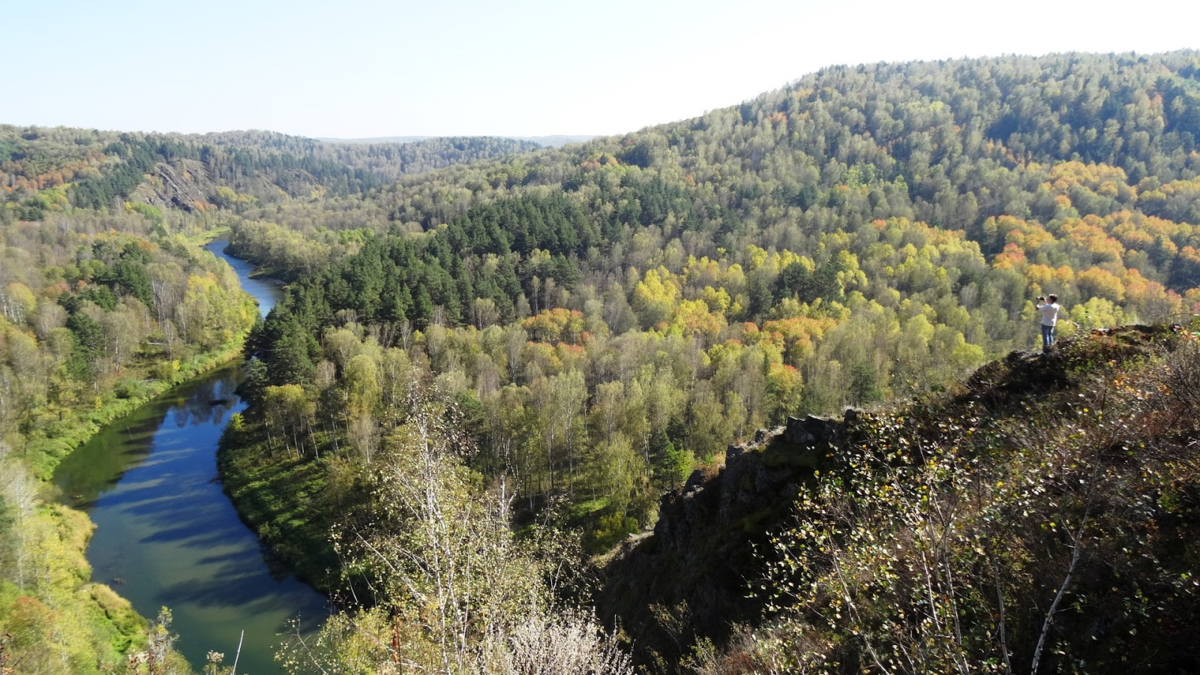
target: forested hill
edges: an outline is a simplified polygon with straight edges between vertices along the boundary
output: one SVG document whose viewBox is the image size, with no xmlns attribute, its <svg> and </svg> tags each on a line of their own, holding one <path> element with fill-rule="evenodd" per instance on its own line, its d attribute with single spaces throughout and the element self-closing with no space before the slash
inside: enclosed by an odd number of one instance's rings
<svg viewBox="0 0 1200 675">
<path fill-rule="evenodd" d="M 228 224 L 234 250 L 291 280 L 284 298 L 247 338 L 246 412 L 230 424 L 221 460 L 224 485 L 268 546 L 319 584 L 354 589 L 366 612 L 327 623 L 321 669 L 409 662 L 428 669 L 509 656 L 496 651 L 565 635 L 598 637 L 586 603 L 594 590 L 589 563 L 658 521 L 661 494 L 681 487 L 696 468 L 719 472 L 728 446 L 794 416 L 915 400 L 864 438 L 890 456 L 850 453 L 805 505 L 813 527 L 780 533 L 798 564 L 775 571 L 793 609 L 769 635 L 792 670 L 815 667 L 936 672 L 1001 668 L 1001 654 L 1036 661 L 1048 634 L 1045 662 L 1066 669 L 1094 643 L 1137 655 L 1182 641 L 1159 607 L 1190 607 L 1193 551 L 1151 539 L 1163 524 L 1194 521 L 1192 478 L 1193 399 L 1174 395 L 1196 381 L 1192 335 L 1159 336 L 1191 351 L 1151 350 L 1129 361 L 1078 337 L 1115 325 L 1200 313 L 1200 51 L 1157 55 L 1058 55 L 832 67 L 738 105 L 620 136 L 529 152 L 510 141 L 440 141 L 415 154 L 253 133 L 191 137 L 7 128 L 0 135 L 5 261 L 0 273 L 8 332 L 0 348 L 12 402 L 28 402 L 14 383 L 78 408 L 81 390 L 146 364 L 106 339 L 132 326 L 155 348 L 193 353 L 232 332 L 217 311 L 228 274 L 203 256 L 188 256 L 181 236 Z M 1036 430 L 1019 407 L 998 431 L 960 407 L 905 422 L 989 359 L 1037 344 L 1036 296 L 1060 297 L 1065 360 L 1039 359 L 1093 379 L 1038 408 Z M 635 617 L 700 672 L 736 672 L 710 643 L 688 644 L 697 617 L 687 597 L 648 594 Z M 1106 549 L 1076 576 L 1104 605 L 1066 596 L 1080 618 L 1099 611 L 1122 631 L 1156 631 L 1154 641 L 1131 645 L 1074 619 L 1054 634 L 1053 574 L 1074 575 L 1082 540 Z M 934 537 L 921 490 L 969 520 L 958 540 Z M 855 565 L 853 579 L 839 587 L 821 547 L 844 533 L 861 543 L 834 561 Z M 1124 552 L 1148 546 L 1170 565 L 1154 570 L 1153 603 L 1140 594 L 1143 564 Z M 841 477 L 868 490 L 870 519 L 847 519 Z M 845 623 L 827 620 L 842 598 L 884 598 Z M 1111 520 L 1107 495 L 1129 495 L 1136 512 Z M 171 297 L 160 319 L 149 315 L 160 280 Z M 592 655 L 627 665 L 610 643 L 593 641 Z M 686 665 L 646 655 L 648 670 L 670 672 Z M 22 409 L 6 418 L 16 432 L 38 417 Z M 910 442 L 937 439 L 937 456 L 914 454 Z M 749 531 L 764 521 L 757 510 L 733 525 Z M 1029 563 L 1054 543 L 1047 568 Z M 696 636 L 737 637 L 725 625 Z M 930 550 L 935 572 L 914 570 Z"/>
<path fill-rule="evenodd" d="M 554 147 L 560 147 L 568 144 L 585 142 L 596 137 L 595 135 L 551 135 L 549 136 L 503 137 L 523 141 L 535 143 L 541 146 Z M 342 138 L 321 138 L 317 140 L 331 143 L 356 144 L 407 143 L 430 140 L 436 137 L 420 136 L 411 136 L 407 137 Z"/>
<path fill-rule="evenodd" d="M 990 265 L 1012 268 L 1027 283 L 1061 286 L 1083 302 L 1093 294 L 1121 305 L 1131 283 L 1138 293 L 1146 280 L 1182 293 L 1199 281 L 1191 224 L 1200 220 L 1197 185 L 1200 90 L 1196 51 L 1155 56 L 1064 55 L 831 68 L 801 79 L 790 87 L 698 118 L 573 147 L 466 165 L 408 178 L 376 195 L 337 203 L 335 212 L 301 203 L 258 217 L 304 234 L 319 250 L 326 229 L 430 230 L 463 216 L 473 205 L 514 194 L 563 192 L 610 229 L 605 238 L 636 263 L 668 261 L 673 268 L 689 255 L 726 258 L 746 266 L 749 245 L 818 256 L 873 244 L 863 225 L 896 217 L 964 235 Z M 272 262 L 298 267 L 289 257 L 311 261 L 314 253 L 276 245 Z M 835 243 L 821 239 L 840 230 L 846 236 Z"/>
<path fill-rule="evenodd" d="M 229 132 L 198 135 L 124 133 L 68 128 L 24 128 L 0 125 L 0 219 L 39 220 L 70 207 L 101 209 L 128 202 L 195 211 L 219 207 L 236 208 L 260 202 L 276 202 L 283 198 L 316 198 L 326 194 L 357 194 L 389 183 L 406 174 L 424 172 L 462 162 L 529 151 L 541 146 L 530 142 L 488 137 L 433 138 L 411 143 L 342 145 L 262 131 Z"/>
<path fill-rule="evenodd" d="M 572 146 L 453 166 L 359 195 L 244 209 L 230 237 L 238 253 L 270 265 L 293 280 L 284 299 L 248 339 L 247 422 L 230 445 L 226 484 L 271 545 L 318 576 L 338 565 L 325 535 L 369 530 L 380 506 L 363 486 L 425 448 L 412 435 L 432 427 L 454 429 L 452 468 L 516 496 L 517 517 L 581 532 L 584 549 L 598 555 L 657 520 L 660 494 L 681 485 L 695 467 L 720 467 L 727 446 L 794 415 L 934 396 L 992 358 L 1037 344 L 1036 296 L 1055 292 L 1066 308 L 1058 331 L 1063 340 L 1100 328 L 1200 312 L 1200 52 L 1154 56 L 1076 54 L 829 68 L 751 101 L 690 120 Z M 376 599 L 401 611 L 407 591 Z"/>
<path fill-rule="evenodd" d="M 830 68 L 736 107 L 716 110 L 700 118 L 576 146 L 463 165 L 412 177 L 369 195 L 248 211 L 231 238 L 240 253 L 307 280 L 303 319 L 316 332 L 349 309 L 362 325 L 405 322 L 414 327 L 508 326 L 554 309 L 579 312 L 589 332 L 700 336 L 702 352 L 729 344 L 771 346 L 770 362 L 799 369 L 804 379 L 802 406 L 817 411 L 925 388 L 1032 339 L 1032 299 L 1055 291 L 1069 310 L 1067 330 L 1155 319 L 1191 309 L 1200 301 L 1200 151 L 1200 56 L 1194 51 L 1162 55 L 1064 55 Z M 377 237 L 363 248 L 372 233 L 424 233 L 431 237 Z M 553 346 L 560 333 L 542 333 Z"/>
</svg>

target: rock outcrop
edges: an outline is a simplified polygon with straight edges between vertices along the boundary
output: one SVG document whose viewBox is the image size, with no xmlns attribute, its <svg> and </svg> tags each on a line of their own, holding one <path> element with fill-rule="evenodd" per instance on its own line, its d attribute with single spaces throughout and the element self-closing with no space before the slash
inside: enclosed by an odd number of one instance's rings
<svg viewBox="0 0 1200 675">
<path fill-rule="evenodd" d="M 142 201 L 160 208 L 172 208 L 187 211 L 194 211 L 208 205 L 217 187 L 202 162 L 191 160 L 177 160 L 171 163 L 163 162 L 156 163 L 146 179 L 131 196 L 134 201 Z"/>
<path fill-rule="evenodd" d="M 752 441 L 730 446 L 720 470 L 695 470 L 682 488 L 662 497 L 658 521 L 652 534 L 631 540 L 606 567 L 606 582 L 598 603 L 605 618 L 619 616 L 626 630 L 649 649 L 668 659 L 681 657 L 672 651 L 675 645 L 687 644 L 696 634 L 721 640 L 735 623 L 750 620 L 761 613 L 762 599 L 749 597 L 751 577 L 760 566 L 762 555 L 769 555 L 768 534 L 785 520 L 804 480 L 809 480 L 861 415 L 850 409 L 842 420 L 818 417 L 789 418 L 784 426 L 759 431 Z M 681 625 L 689 635 L 676 634 Z"/>
<path fill-rule="evenodd" d="M 842 420 L 813 417 L 789 419 L 784 426 L 759 432 L 751 442 L 729 447 L 724 468 L 695 472 L 682 489 L 664 496 L 654 532 L 629 541 L 609 565 L 597 606 L 606 620 L 619 619 L 644 663 L 679 664 L 700 637 L 724 648 L 740 625 L 752 630 L 769 624 L 765 601 L 752 595 L 775 551 L 769 537 L 792 522 L 795 498 L 816 471 L 839 473 L 851 448 L 865 447 L 878 454 L 914 443 L 950 449 L 966 462 L 1027 462 L 1028 438 L 1042 439 L 1034 452 L 1047 453 L 1042 466 L 1056 465 L 1073 453 L 1087 453 L 1119 490 L 1142 490 L 1145 508 L 1130 509 L 1124 492 L 1094 496 L 1108 505 L 1091 511 L 1092 495 L 1080 491 L 1086 480 L 1064 482 L 1052 471 L 1040 477 L 1048 502 L 1021 524 L 1027 551 L 1065 550 L 1061 535 L 1047 529 L 1035 513 L 1059 512 L 1059 495 L 1075 490 L 1075 517 L 1107 522 L 1108 549 L 1127 571 L 1115 576 L 1105 564 L 1080 569 L 1074 582 L 1079 597 L 1107 597 L 1111 616 L 1159 636 L 1143 657 L 1165 663 L 1195 663 L 1194 650 L 1176 649 L 1177 638 L 1192 628 L 1196 604 L 1192 595 L 1176 593 L 1179 571 L 1195 569 L 1196 554 L 1179 543 L 1196 540 L 1195 501 L 1161 500 L 1164 485 L 1176 486 L 1187 473 L 1187 495 L 1195 496 L 1194 476 L 1173 462 L 1195 448 L 1194 410 L 1200 400 L 1195 328 L 1166 325 L 1116 327 L 1066 339 L 1048 353 L 1019 351 L 985 365 L 952 391 L 897 404 L 870 414 L 848 411 Z M 1062 612 L 1061 624 L 1073 623 L 1079 645 L 1091 648 L 1098 639 L 1118 639 L 1084 613 Z M 1125 611 L 1128 598 L 1151 587 L 1144 580 L 1155 574 L 1160 581 L 1154 601 L 1164 620 Z M 1058 583 L 1051 580 L 1048 585 L 1027 587 L 1023 609 L 1029 627 L 1042 623 L 1044 612 L 1037 605 Z M 1122 408 L 1110 416 L 1089 412 L 1089 405 L 1120 395 L 1141 411 L 1137 426 Z M 1073 422 L 1089 433 L 1052 437 L 1035 428 L 1046 420 Z M 1128 533 L 1161 530 L 1170 536 L 1131 539 Z M 1056 562 L 1043 567 L 1040 578 L 1061 573 Z M 1142 369 L 1144 377 L 1136 387 L 1126 378 Z M 1151 556 L 1132 552 L 1136 547 L 1157 547 Z M 1141 631 L 1126 646 L 1142 650 Z M 1170 470 L 1142 471 L 1139 466 L 1169 466 Z M 924 461 L 890 455 L 889 462 Z M 1038 635 L 1025 634 L 1030 650 Z M 1026 464 L 1014 475 L 1029 475 Z"/>
</svg>

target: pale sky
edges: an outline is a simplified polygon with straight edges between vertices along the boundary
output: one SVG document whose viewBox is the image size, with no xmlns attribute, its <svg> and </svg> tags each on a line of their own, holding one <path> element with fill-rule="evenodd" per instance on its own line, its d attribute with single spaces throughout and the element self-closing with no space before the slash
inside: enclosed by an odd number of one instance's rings
<svg viewBox="0 0 1200 675">
<path fill-rule="evenodd" d="M 847 1 L 711 0 L 506 1 L 293 0 L 0 0 L 0 47 L 7 63 L 0 81 L 0 123 L 150 131 L 200 132 L 255 128 L 316 137 L 366 137 L 420 135 L 491 135 L 618 134 L 734 105 L 828 65 L 1070 51 L 1151 53 L 1200 46 L 1200 0 L 1166 0 L 1151 3 L 940 0 Z"/>
</svg>

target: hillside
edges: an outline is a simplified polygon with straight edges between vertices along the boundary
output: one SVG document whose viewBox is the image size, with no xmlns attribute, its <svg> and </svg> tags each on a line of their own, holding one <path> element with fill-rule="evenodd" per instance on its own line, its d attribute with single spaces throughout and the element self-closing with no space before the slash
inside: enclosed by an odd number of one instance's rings
<svg viewBox="0 0 1200 675">
<path fill-rule="evenodd" d="M 365 613 L 409 616 L 426 646 L 441 615 L 423 604 L 431 567 L 423 559 L 388 568 L 378 547 L 402 552 L 404 537 L 443 541 L 408 529 L 425 523 L 395 466 L 425 467 L 434 446 L 438 475 L 453 475 L 446 497 L 493 505 L 533 541 L 535 559 L 579 571 L 633 534 L 671 524 L 679 503 L 658 498 L 689 483 L 695 471 L 740 466 L 725 448 L 794 417 L 913 399 L 931 402 L 989 360 L 1036 345 L 1034 297 L 1056 292 L 1067 308 L 1058 332 L 1067 340 L 1110 326 L 1185 316 L 1197 308 L 1198 55 L 1184 52 L 1155 56 L 1067 55 L 831 68 L 739 106 L 621 137 L 451 167 L 366 193 L 243 211 L 230 236 L 235 251 L 292 279 L 286 296 L 250 338 L 246 423 L 224 450 L 227 487 L 268 542 L 324 583 L 351 585 Z M 742 513 L 732 531 L 702 531 L 696 522 L 662 538 L 699 542 L 689 552 L 612 571 L 600 607 L 648 638 L 640 657 L 672 670 L 691 649 L 693 633 L 724 648 L 738 620 L 757 626 L 763 604 L 740 604 L 741 570 L 757 558 L 745 545 L 750 532 L 765 533 L 787 502 L 771 492 L 772 505 Z M 863 655 L 840 623 L 804 638 L 788 632 L 782 643 L 856 670 Z M 1025 659 L 1037 592 L 1024 576 L 1032 561 L 996 559 L 996 569 L 1012 570 L 1021 624 L 1007 627 Z M 507 634 L 523 607 L 489 593 L 471 611 L 495 612 L 464 630 Z M 742 481 L 773 483 L 793 459 L 769 449 L 762 471 L 741 466 Z M 568 606 L 585 601 L 595 589 L 583 578 L 545 580 Z M 578 545 L 538 552 L 547 529 Z M 783 613 L 780 632 L 813 622 L 809 615 Z M 468 567 L 496 562 L 475 550 L 453 560 Z M 722 650 L 700 644 L 700 658 L 719 670 Z M 775 604 L 819 610 L 809 596 Z M 999 456 L 993 468 L 1002 474 L 1017 467 Z M 966 414 L 943 400 L 948 420 Z M 456 646 L 476 655 L 487 641 Z M 879 644 L 908 648 L 885 634 Z M 686 582 L 699 597 L 672 588 Z"/>
<path fill-rule="evenodd" d="M 653 533 L 630 543 L 606 568 L 607 581 L 600 602 L 603 617 L 620 620 L 647 663 L 691 662 L 700 673 L 857 671 L 877 667 L 903 672 L 945 672 L 965 663 L 984 671 L 1010 661 L 1015 672 L 1029 672 L 1043 632 L 1047 640 L 1040 668 L 1089 672 L 1186 672 L 1199 656 L 1187 636 L 1200 591 L 1191 576 L 1200 551 L 1194 543 L 1200 523 L 1196 410 L 1200 364 L 1200 323 L 1190 326 L 1130 327 L 1099 331 L 1064 342 L 1050 355 L 1017 352 L 985 366 L 944 394 L 870 412 L 847 410 L 844 419 L 796 419 L 730 449 L 719 471 L 697 471 L 684 487 L 665 495 Z"/>
<path fill-rule="evenodd" d="M 36 437 L 55 408 L 22 409 L 25 391 L 65 409 L 137 389 L 156 358 L 174 373 L 172 348 L 192 358 L 235 337 L 226 271 L 186 252 L 187 238 L 228 227 L 232 251 L 288 281 L 284 298 L 247 335 L 246 411 L 231 421 L 221 452 L 222 481 L 243 516 L 276 554 L 344 602 L 313 644 L 284 644 L 287 663 L 370 669 L 502 670 L 561 648 L 616 672 L 630 672 L 629 658 L 601 626 L 624 625 L 638 660 L 652 672 L 1039 670 L 1185 670 L 1194 603 L 1194 329 L 1109 327 L 1185 323 L 1200 306 L 1200 51 L 1160 54 L 1074 54 L 830 67 L 751 100 L 692 119 L 552 149 L 504 139 L 443 139 L 402 145 L 325 143 L 259 131 L 187 136 L 0 127 L 1 267 L 0 423 L 7 438 Z M 1054 292 L 1064 305 L 1060 349 L 1038 357 L 1035 298 Z"/>
<path fill-rule="evenodd" d="M 235 251 L 297 280 L 250 342 L 250 354 L 262 360 L 250 390 L 265 398 L 249 416 L 265 420 L 267 393 L 298 386 L 310 411 L 296 421 L 308 430 L 307 452 L 348 452 L 366 462 L 405 416 L 404 393 L 415 383 L 431 383 L 469 412 L 466 429 L 478 451 L 470 463 L 490 479 L 509 474 L 527 506 L 564 493 L 597 552 L 654 521 L 658 492 L 680 485 L 694 465 L 718 461 L 728 443 L 800 413 L 818 413 L 936 391 L 994 357 L 1035 344 L 1034 298 L 1056 292 L 1067 309 L 1060 335 L 1195 311 L 1197 247 L 1197 55 L 1188 52 L 1148 57 L 1072 55 L 834 68 L 806 77 L 787 89 L 696 119 L 573 147 L 451 167 L 361 195 L 245 212 L 230 236 Z M 1094 141 L 1106 128 L 1112 143 Z"/>
<path fill-rule="evenodd" d="M 540 147 L 536 143 L 498 138 L 432 138 L 410 143 L 339 145 L 263 131 L 230 132 L 199 135 L 123 133 L 64 128 L 21 128 L 0 124 L 0 194 L 4 199 L 0 217 L 37 220 L 70 207 L 101 209 L 126 201 L 185 211 L 203 211 L 220 207 L 234 209 L 257 203 L 272 203 L 289 198 L 315 199 L 327 193 L 335 195 L 357 194 L 389 183 L 403 175 L 428 171 L 454 164 L 527 151 Z"/>
<path fill-rule="evenodd" d="M 504 137 L 516 140 L 529 142 L 548 147 L 560 147 L 567 144 L 585 142 L 597 137 L 593 135 L 551 135 L 549 136 L 532 136 Z M 435 137 L 421 136 L 404 136 L 400 137 L 347 138 L 322 138 L 316 139 L 330 143 L 358 144 L 409 143 L 430 140 Z"/>
</svg>

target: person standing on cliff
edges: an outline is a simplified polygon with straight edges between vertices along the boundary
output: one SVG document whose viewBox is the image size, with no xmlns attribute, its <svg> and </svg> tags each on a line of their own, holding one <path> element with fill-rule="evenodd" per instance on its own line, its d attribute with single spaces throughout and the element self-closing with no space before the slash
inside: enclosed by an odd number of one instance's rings
<svg viewBox="0 0 1200 675">
<path fill-rule="evenodd" d="M 1055 343 L 1055 330 L 1062 307 L 1058 304 L 1056 295 L 1051 294 L 1047 297 L 1038 297 L 1037 309 L 1041 315 L 1041 328 L 1043 347 L 1043 351 L 1048 351 Z"/>
</svg>

